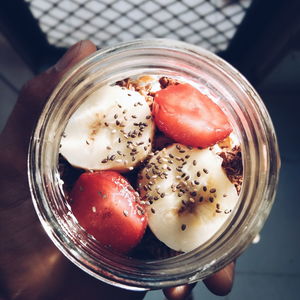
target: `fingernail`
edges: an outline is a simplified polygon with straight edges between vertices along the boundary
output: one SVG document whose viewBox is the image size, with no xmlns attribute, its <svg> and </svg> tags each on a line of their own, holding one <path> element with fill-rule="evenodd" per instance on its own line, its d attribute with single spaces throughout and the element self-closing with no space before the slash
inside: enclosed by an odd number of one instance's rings
<svg viewBox="0 0 300 300">
<path fill-rule="evenodd" d="M 54 68 L 58 73 L 68 67 L 73 60 L 76 56 L 80 49 L 82 45 L 83 41 L 80 41 L 69 48 L 67 51 L 59 60 L 55 65 Z"/>
</svg>

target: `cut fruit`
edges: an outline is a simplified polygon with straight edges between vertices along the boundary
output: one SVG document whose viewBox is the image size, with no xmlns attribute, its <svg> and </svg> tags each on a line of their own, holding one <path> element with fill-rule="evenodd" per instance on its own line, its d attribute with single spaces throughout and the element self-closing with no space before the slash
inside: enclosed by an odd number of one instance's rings
<svg viewBox="0 0 300 300">
<path fill-rule="evenodd" d="M 60 152 L 66 159 L 69 163 L 75 167 L 93 170 L 109 170 L 128 171 L 145 158 L 151 150 L 154 131 L 154 125 L 149 107 L 144 97 L 135 91 L 131 91 L 117 86 L 104 86 L 92 94 L 87 99 L 74 113 L 69 120 L 62 138 Z"/>
<path fill-rule="evenodd" d="M 155 118 L 155 122 L 159 129 L 177 142 L 187 145 L 204 148 L 213 145 L 227 137 L 232 131 L 231 126 L 226 116 L 219 106 L 212 101 L 209 97 L 201 93 L 194 87 L 188 84 L 177 84 L 158 91 L 155 95 L 152 112 Z"/>
<path fill-rule="evenodd" d="M 201 245 L 211 238 L 222 226 L 234 208 L 238 201 L 238 195 L 234 186 L 227 177 L 222 167 L 222 158 L 209 149 L 198 149 L 177 144 L 174 144 L 169 147 L 162 150 L 152 157 L 139 176 L 139 187 L 142 200 L 152 203 L 147 208 L 149 227 L 158 239 L 172 249 L 185 252 L 190 251 Z"/>
<path fill-rule="evenodd" d="M 76 182 L 71 192 L 70 197 L 72 210 L 80 225 L 90 234 L 104 246 L 109 247 L 121 253 L 127 253 L 138 244 L 144 234 L 147 223 L 147 218 L 145 214 L 144 207 L 139 200 L 139 196 L 130 185 L 126 179 L 116 172 L 112 171 L 102 171 L 91 173 L 83 173 Z"/>
</svg>

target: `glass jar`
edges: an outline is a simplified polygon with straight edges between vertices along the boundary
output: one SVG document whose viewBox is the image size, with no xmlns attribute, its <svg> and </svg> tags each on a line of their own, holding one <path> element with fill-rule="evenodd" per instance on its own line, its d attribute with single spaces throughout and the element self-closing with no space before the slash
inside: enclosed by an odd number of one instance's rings
<svg viewBox="0 0 300 300">
<path fill-rule="evenodd" d="M 239 256 L 251 242 L 261 229 L 270 211 L 274 199 L 278 178 L 280 162 L 275 132 L 269 115 L 257 92 L 239 72 L 219 57 L 203 49 L 181 42 L 162 39 L 132 41 L 98 51 L 78 64 L 64 76 L 50 97 L 40 117 L 32 137 L 29 151 L 28 172 L 33 201 L 36 211 L 45 230 L 54 243 L 68 258 L 80 268 L 98 279 L 116 286 L 134 290 L 154 289 L 194 282 L 202 279 L 222 268 Z M 238 205 L 225 224 L 213 238 L 193 251 L 170 258 L 158 260 L 140 260 L 114 254 L 100 246 L 98 242 L 84 231 L 77 223 L 64 196 L 58 169 L 59 147 L 61 137 L 69 118 L 85 99 L 89 95 L 101 86 L 126 78 L 144 74 L 176 77 L 195 84 L 204 89 L 225 112 L 230 120 L 241 143 L 244 173 L 244 179 Z"/>
</svg>

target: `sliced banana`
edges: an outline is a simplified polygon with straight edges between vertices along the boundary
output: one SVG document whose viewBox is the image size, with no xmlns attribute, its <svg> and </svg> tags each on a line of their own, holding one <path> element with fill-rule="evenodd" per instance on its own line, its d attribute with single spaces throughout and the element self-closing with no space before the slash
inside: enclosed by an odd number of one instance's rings
<svg viewBox="0 0 300 300">
<path fill-rule="evenodd" d="M 186 252 L 192 250 L 204 243 L 214 235 L 221 227 L 228 217 L 238 201 L 238 195 L 234 186 L 227 177 L 222 167 L 222 158 L 209 149 L 200 149 L 188 147 L 178 144 L 174 144 L 169 147 L 162 150 L 153 156 L 139 175 L 139 188 L 142 199 L 148 204 L 147 209 L 149 224 L 150 228 L 157 238 L 173 250 Z"/>
<path fill-rule="evenodd" d="M 154 123 L 151 117 L 151 112 L 144 97 L 137 92 L 133 91 L 117 86 L 104 86 L 89 96 L 86 100 L 75 112 L 69 120 L 61 140 L 60 152 L 70 164 L 76 167 L 93 170 L 104 170 L 108 169 L 122 171 L 130 170 L 139 162 L 145 159 L 151 150 L 151 146 L 154 133 Z"/>
</svg>

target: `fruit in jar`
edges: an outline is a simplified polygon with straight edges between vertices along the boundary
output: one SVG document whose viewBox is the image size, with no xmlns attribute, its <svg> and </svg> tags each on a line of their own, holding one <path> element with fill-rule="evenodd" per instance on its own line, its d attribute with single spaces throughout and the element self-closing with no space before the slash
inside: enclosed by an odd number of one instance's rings
<svg viewBox="0 0 300 300">
<path fill-rule="evenodd" d="M 171 85 L 155 93 L 154 101 L 152 110 L 156 124 L 161 131 L 177 142 L 187 145 L 204 148 L 213 145 L 227 137 L 232 132 L 232 128 L 226 116 L 219 106 L 211 100 L 208 96 L 201 93 L 198 89 L 187 83 L 179 83 L 181 84 Z"/>
<path fill-rule="evenodd" d="M 200 149 L 189 147 L 179 144 L 174 144 L 165 148 L 152 157 L 146 166 L 141 172 L 139 178 L 139 184 L 141 197 L 144 201 L 148 201 L 152 204 L 147 206 L 148 222 L 150 229 L 158 239 L 174 250 L 186 252 L 194 249 L 209 240 L 221 227 L 227 219 L 229 214 L 235 206 L 238 200 L 238 195 L 236 190 L 234 184 L 230 182 L 222 167 L 222 158 L 212 150 L 208 149 Z"/>
<path fill-rule="evenodd" d="M 133 169 L 139 162 L 146 158 L 151 150 L 154 131 L 154 123 L 151 116 L 151 111 L 144 97 L 136 91 L 128 90 L 119 86 L 112 86 L 108 85 L 102 87 L 90 95 L 79 107 L 70 118 L 64 132 L 61 141 L 60 152 L 72 166 L 88 170 L 116 170 L 122 172 Z"/>
<path fill-rule="evenodd" d="M 128 78 L 113 85 L 104 86 L 89 96 L 71 117 L 61 141 L 61 154 L 75 167 L 97 171 L 83 173 L 74 185 L 71 193 L 72 210 L 80 225 L 103 245 L 122 253 L 128 253 L 140 243 L 149 219 L 149 227 L 157 239 L 175 251 L 186 252 L 194 249 L 209 240 L 223 225 L 238 201 L 238 190 L 230 177 L 226 176 L 221 155 L 225 147 L 228 151 L 233 147 L 231 137 L 232 129 L 226 116 L 216 104 L 191 85 L 173 80 L 156 79 L 156 84 L 150 83 L 145 86 Z M 129 180 L 138 185 L 140 196 L 117 171 L 125 173 Z M 148 239 L 146 235 L 140 246 Z M 154 120 L 159 130 L 155 130 Z M 231 150 L 230 157 L 235 155 Z M 158 90 L 159 84 L 162 89 Z"/>
<path fill-rule="evenodd" d="M 70 201 L 73 213 L 81 226 L 90 234 L 104 246 L 108 247 L 122 253 L 127 253 L 139 243 L 144 233 L 147 223 L 147 218 L 145 214 L 144 207 L 139 200 L 139 196 L 124 177 L 113 171 L 99 171 L 97 172 L 87 172 L 82 174 L 76 182 L 70 194 Z"/>
</svg>

